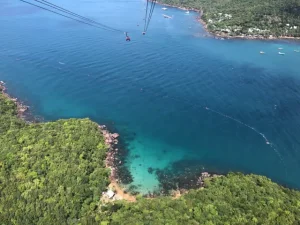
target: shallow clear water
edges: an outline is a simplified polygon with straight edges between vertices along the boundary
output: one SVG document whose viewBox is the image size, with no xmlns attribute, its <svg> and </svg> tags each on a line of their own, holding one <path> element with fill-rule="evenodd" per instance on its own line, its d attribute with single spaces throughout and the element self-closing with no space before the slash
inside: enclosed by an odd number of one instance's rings
<svg viewBox="0 0 300 225">
<path fill-rule="evenodd" d="M 73 117 L 89 117 L 97 122 L 112 125 L 118 130 L 128 146 L 129 152 L 126 163 L 134 179 L 133 184 L 138 185 L 141 192 L 152 191 L 159 185 L 155 175 L 148 172 L 149 167 L 162 169 L 171 167 L 176 162 L 187 166 L 192 162 L 207 169 L 221 172 L 234 171 L 249 172 L 266 175 L 277 181 L 296 188 L 300 187 L 299 173 L 300 169 L 300 92 L 300 54 L 293 51 L 300 48 L 299 42 L 234 40 L 219 40 L 204 37 L 205 32 L 196 19 L 197 14 L 193 13 L 186 15 L 183 11 L 175 9 L 161 10 L 161 6 L 156 7 L 148 32 L 145 36 L 141 35 L 145 3 L 141 1 L 76 0 L 76 5 L 73 0 L 51 1 L 62 6 L 112 27 L 129 32 L 132 39 L 130 43 L 125 42 L 124 34 L 105 31 L 84 25 L 34 8 L 16 0 L 2 0 L 0 12 L 0 80 L 6 80 L 9 92 L 30 104 L 32 111 L 48 120 Z M 173 15 L 173 19 L 163 19 L 162 13 Z M 278 55 L 279 47 L 283 48 L 284 56 Z M 260 55 L 258 51 L 265 51 L 266 55 Z"/>
</svg>

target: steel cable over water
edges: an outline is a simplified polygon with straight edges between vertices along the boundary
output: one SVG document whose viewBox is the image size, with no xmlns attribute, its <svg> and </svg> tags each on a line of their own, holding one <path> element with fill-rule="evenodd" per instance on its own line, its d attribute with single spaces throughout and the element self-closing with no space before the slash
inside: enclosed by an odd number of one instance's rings
<svg viewBox="0 0 300 225">
<path fill-rule="evenodd" d="M 144 28 L 144 32 L 146 32 L 147 19 L 148 13 L 148 8 L 149 2 L 150 1 L 146 0 L 147 1 L 146 6 L 146 11 L 144 21 L 145 21 Z"/>
<path fill-rule="evenodd" d="M 59 6 L 48 1 L 44 0 L 31 0 L 40 4 L 35 4 L 27 0 L 20 0 L 20 1 L 36 7 L 53 13 L 78 22 L 101 29 L 113 32 L 119 32 L 127 34 L 128 32 L 126 31 L 114 28 L 98 22 L 96 21 L 80 15 L 65 8 Z M 148 29 L 154 10 L 156 4 L 156 0 L 151 0 L 150 9 L 149 8 L 149 0 L 147 0 L 146 10 L 145 14 L 144 33 L 143 31 L 144 35 Z M 49 7 L 51 8 L 46 8 Z"/>
<path fill-rule="evenodd" d="M 153 13 L 156 3 L 156 1 L 154 0 L 152 0 L 151 6 L 150 10 L 149 17 L 146 28 L 146 32 L 147 31 L 152 17 Z"/>
<path fill-rule="evenodd" d="M 53 9 L 60 11 L 58 12 L 50 9 L 33 3 L 25 0 L 20 0 L 20 1 L 39 8 L 53 13 L 64 17 L 81 23 L 97 28 L 113 32 L 120 32 L 124 33 L 125 32 L 102 24 L 92 20 L 79 15 L 68 10 L 62 8 L 58 6 L 54 6 L 54 4 L 47 2 L 48 3 L 43 3 L 42 2 L 38 0 L 33 0 L 40 3 L 41 3 L 41 4 L 52 8 Z M 82 20 L 76 19 L 76 18 L 80 18 Z M 61 14 L 64 13 L 66 14 Z M 77 17 L 75 18 L 72 17 Z"/>
<path fill-rule="evenodd" d="M 144 34 L 147 31 L 152 17 L 153 13 L 156 3 L 156 1 L 155 0 L 151 0 L 151 2 L 149 12 L 149 16 L 148 14 L 149 2 L 150 0 L 147 0 L 146 10 L 145 17 Z"/>
<path fill-rule="evenodd" d="M 100 23 L 91 19 L 87 18 L 73 12 L 59 6 L 55 4 L 49 2 L 45 0 L 33 0 L 35 1 L 48 6 L 50 7 L 58 10 L 69 14 L 79 18 L 87 21 L 91 23 L 98 24 L 96 25 L 102 26 L 113 31 L 120 32 L 124 32 L 124 31 L 110 27 L 106 25 Z"/>
</svg>

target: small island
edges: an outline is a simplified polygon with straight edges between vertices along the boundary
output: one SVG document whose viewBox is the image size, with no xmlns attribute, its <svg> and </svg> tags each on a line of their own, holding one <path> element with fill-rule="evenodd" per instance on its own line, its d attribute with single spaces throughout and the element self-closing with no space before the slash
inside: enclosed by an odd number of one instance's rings
<svg viewBox="0 0 300 225">
<path fill-rule="evenodd" d="M 204 172 L 198 180 L 200 188 L 192 189 L 181 195 L 167 196 L 161 196 L 151 199 L 138 195 L 130 201 L 123 200 L 103 201 L 105 193 L 109 199 L 123 190 L 117 189 L 113 191 L 107 187 L 115 178 L 110 168 L 113 164 L 113 147 L 117 142 L 118 134 L 110 134 L 104 126 L 100 126 L 88 119 L 74 119 L 60 120 L 53 122 L 30 122 L 20 118 L 19 103 L 2 91 L 5 89 L 4 82 L 0 84 L 0 213 L 1 224 L 18 224 L 22 225 L 43 224 L 63 225 L 68 224 L 96 225 L 121 224 L 205 224 L 209 225 L 218 224 L 222 225 L 227 224 L 278 224 L 291 225 L 300 223 L 300 192 L 283 187 L 262 176 L 237 173 L 231 173 L 224 176 L 211 176 Z"/>
<path fill-rule="evenodd" d="M 254 39 L 300 39 L 300 2 L 295 0 L 271 0 L 265 1 L 255 0 L 251 1 L 247 0 L 227 0 L 229 1 L 217 0 L 213 1 L 209 0 L 188 0 L 184 1 L 174 0 L 161 0 L 160 3 L 181 8 L 183 9 L 199 11 L 201 14 L 200 20 L 208 31 L 217 36 L 224 37 L 230 37 Z"/>
</svg>

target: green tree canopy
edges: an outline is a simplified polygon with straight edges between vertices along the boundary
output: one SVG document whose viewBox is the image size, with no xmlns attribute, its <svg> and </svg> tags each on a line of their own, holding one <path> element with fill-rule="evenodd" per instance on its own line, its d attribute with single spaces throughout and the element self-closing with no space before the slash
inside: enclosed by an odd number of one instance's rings
<svg viewBox="0 0 300 225">
<path fill-rule="evenodd" d="M 169 197 L 161 197 L 154 199 L 138 198 L 137 202 L 131 203 L 119 201 L 107 204 L 99 202 L 101 193 L 105 190 L 108 184 L 109 171 L 105 168 L 104 161 L 106 154 L 106 148 L 102 134 L 99 132 L 97 124 L 87 119 L 78 119 L 60 120 L 56 122 L 29 124 L 17 118 L 16 104 L 0 93 L 0 225 L 30 225 L 41 224 L 62 225 L 66 224 L 99 225 L 127 225 L 159 225 L 163 224 L 170 225 L 182 224 L 195 225 L 250 225 L 254 224 L 275 225 L 293 225 L 300 224 L 300 192 L 284 188 L 265 177 L 256 175 L 230 174 L 205 180 L 204 188 L 192 190 L 176 199 Z"/>
<path fill-rule="evenodd" d="M 191 225 L 195 224 L 218 225 L 235 225 L 257 224 L 272 225 L 276 224 L 281 225 L 295 225 L 300 223 L 300 192 L 284 188 L 265 177 L 256 175 L 228 174 L 228 175 L 205 180 L 205 188 L 190 191 L 178 199 L 172 199 L 169 197 L 164 197 L 153 199 L 141 199 L 134 203 L 117 203 L 102 207 L 102 217 L 97 218 L 102 221 L 106 221 L 110 224 L 114 225 L 121 224 L 151 224 L 155 225 L 164 224 L 177 225 L 187 224 Z"/>
<path fill-rule="evenodd" d="M 269 37 L 269 35 L 278 36 L 283 36 L 300 37 L 300 0 L 268 0 L 264 1 L 258 0 L 161 0 L 161 2 L 172 5 L 197 9 L 203 11 L 202 19 L 208 24 L 208 29 L 215 33 L 226 33 L 230 36 L 243 35 L 259 35 Z"/>
<path fill-rule="evenodd" d="M 16 117 L 16 104 L 0 94 L 0 224 L 77 224 L 79 219 L 86 219 L 94 217 L 101 194 L 106 188 L 109 182 L 108 178 L 109 172 L 105 167 L 104 162 L 106 154 L 106 148 L 102 134 L 99 132 L 97 124 L 87 119 L 78 119 L 60 120 L 55 122 L 28 124 Z"/>
</svg>

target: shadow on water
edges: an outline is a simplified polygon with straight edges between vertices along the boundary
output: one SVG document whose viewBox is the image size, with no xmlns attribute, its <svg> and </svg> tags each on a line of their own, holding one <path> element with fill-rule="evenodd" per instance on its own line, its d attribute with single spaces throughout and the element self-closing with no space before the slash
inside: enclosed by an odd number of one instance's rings
<svg viewBox="0 0 300 225">
<path fill-rule="evenodd" d="M 203 172 L 208 172 L 209 174 L 224 175 L 228 174 L 230 172 L 241 172 L 245 174 L 251 174 L 251 171 L 246 169 L 242 171 L 240 167 L 236 169 L 220 168 L 220 166 L 216 167 L 210 165 L 213 165 L 217 163 L 208 163 L 206 159 L 204 163 L 198 160 L 188 159 L 182 159 L 184 160 L 179 160 L 171 164 L 167 167 L 163 169 L 156 169 L 151 167 L 147 168 L 149 173 L 155 173 L 160 184 L 160 193 L 164 195 L 168 195 L 174 190 L 183 190 L 196 189 L 201 187 L 201 184 L 197 181 Z M 284 181 L 276 180 L 281 186 L 290 188 L 292 186 Z"/>
<path fill-rule="evenodd" d="M 160 184 L 161 193 L 165 194 L 169 194 L 173 190 L 179 190 L 186 189 L 184 190 L 199 188 L 200 184 L 197 182 L 199 177 L 200 177 L 202 172 L 208 172 L 211 174 L 222 174 L 225 172 L 213 167 L 208 167 L 202 163 L 198 160 L 182 159 L 184 160 L 179 160 L 171 164 L 164 169 L 157 169 L 149 168 L 148 172 L 155 172 Z"/>
</svg>

